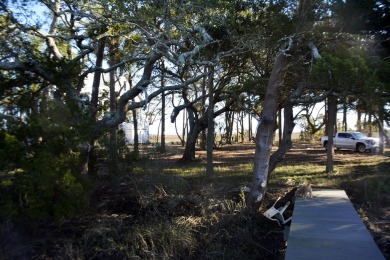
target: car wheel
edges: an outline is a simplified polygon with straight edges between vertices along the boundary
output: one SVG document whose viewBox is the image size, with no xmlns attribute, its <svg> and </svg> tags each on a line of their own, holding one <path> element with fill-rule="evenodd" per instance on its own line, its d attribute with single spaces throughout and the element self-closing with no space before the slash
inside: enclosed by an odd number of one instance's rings
<svg viewBox="0 0 390 260">
<path fill-rule="evenodd" d="M 358 144 L 356 148 L 357 152 L 362 153 L 364 153 L 366 150 L 366 146 L 363 144 Z"/>
</svg>

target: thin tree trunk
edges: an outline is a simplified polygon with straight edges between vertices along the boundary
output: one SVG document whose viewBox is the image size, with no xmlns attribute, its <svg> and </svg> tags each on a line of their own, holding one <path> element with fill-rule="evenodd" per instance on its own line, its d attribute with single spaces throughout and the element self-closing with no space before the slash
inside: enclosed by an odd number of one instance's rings
<svg viewBox="0 0 390 260">
<path fill-rule="evenodd" d="M 248 113 L 248 129 L 249 127 L 248 132 L 248 141 L 251 142 L 252 140 L 252 117 L 250 113 Z"/>
<path fill-rule="evenodd" d="M 362 129 L 362 125 L 361 120 L 362 115 L 360 107 L 360 106 L 358 103 L 357 110 L 357 129 L 360 133 Z M 359 100 L 358 102 L 360 102 Z"/>
<path fill-rule="evenodd" d="M 115 75 L 116 71 L 112 69 L 109 73 L 109 89 L 110 103 L 109 101 L 110 107 L 110 116 L 115 114 L 116 110 L 116 95 L 115 88 L 116 82 Z M 111 128 L 110 133 L 110 152 L 109 152 L 111 159 L 113 170 L 116 171 L 117 162 L 116 162 L 118 157 L 117 150 L 117 143 L 116 128 Z M 114 66 L 117 62 L 117 55 L 119 44 L 117 40 L 118 39 L 112 38 L 109 45 L 110 51 L 110 58 L 109 62 L 110 66 Z"/>
<path fill-rule="evenodd" d="M 213 156 L 214 134 L 214 101 L 213 97 L 214 93 L 214 72 L 212 67 L 211 66 L 209 67 L 210 73 L 208 79 L 208 90 L 209 96 L 208 100 L 209 100 L 208 114 L 207 141 L 207 159 L 206 176 L 211 177 L 213 174 Z"/>
<path fill-rule="evenodd" d="M 95 120 L 96 118 L 98 102 L 98 98 L 101 78 L 101 73 L 99 70 L 94 73 L 92 88 L 91 98 L 89 110 L 90 110 L 90 115 L 91 119 Z M 85 160 L 82 160 L 85 165 L 83 168 L 85 173 L 91 174 L 94 172 L 95 156 L 95 139 L 90 139 L 88 142 L 89 149 L 88 150 L 88 155 L 86 155 Z M 98 47 L 96 53 L 96 68 L 101 68 L 103 62 L 105 45 L 106 41 L 104 37 L 98 41 Z"/>
<path fill-rule="evenodd" d="M 287 101 L 283 108 L 284 116 L 283 130 L 283 134 L 279 144 L 278 150 L 273 153 L 270 158 L 270 163 L 268 171 L 269 175 L 270 175 L 272 171 L 276 168 L 277 164 L 283 160 L 287 151 L 291 149 L 292 145 L 291 137 L 293 130 L 295 126 L 293 114 L 293 105 L 291 102 Z"/>
<path fill-rule="evenodd" d="M 182 133 L 182 146 L 184 146 L 186 141 L 185 141 L 188 125 L 188 120 L 186 115 L 186 111 L 183 111 L 183 118 Z"/>
<path fill-rule="evenodd" d="M 239 114 L 237 114 L 236 129 L 235 143 L 236 142 L 238 142 L 239 138 Z"/>
<path fill-rule="evenodd" d="M 330 95 L 328 98 L 328 140 L 326 150 L 327 148 L 327 155 L 326 172 L 330 173 L 334 171 L 334 167 L 333 158 L 334 154 L 333 145 L 333 137 L 335 133 L 335 127 L 334 127 L 337 120 L 337 99 L 334 95 Z"/>
<path fill-rule="evenodd" d="M 165 100 L 165 92 L 163 91 L 161 95 L 161 104 L 162 102 L 161 109 L 161 152 L 165 153 L 166 152 L 165 141 L 165 105 L 166 107 Z M 164 68 L 164 62 L 161 62 L 161 88 L 163 88 L 165 87 Z"/>
<path fill-rule="evenodd" d="M 241 135 L 241 143 L 244 143 L 244 133 L 245 135 L 244 130 L 244 111 L 241 111 L 240 115 L 240 119 Z"/>
<path fill-rule="evenodd" d="M 135 109 L 132 111 L 133 115 L 133 120 L 134 138 L 134 152 L 136 156 L 137 158 L 139 154 L 139 144 L 138 127 L 137 110 Z"/>
<path fill-rule="evenodd" d="M 324 133 L 327 137 L 329 129 L 329 125 L 328 120 L 329 122 L 328 115 L 328 103 L 326 99 L 325 104 L 325 114 L 324 119 L 325 129 L 325 133 Z"/>
<path fill-rule="evenodd" d="M 368 123 L 369 131 L 368 136 L 371 137 L 372 135 L 372 115 L 370 111 L 368 114 Z"/>
<path fill-rule="evenodd" d="M 278 143 L 279 141 L 279 146 L 280 148 L 282 137 L 282 109 L 280 106 L 278 113 L 278 129 L 279 129 L 278 133 L 279 131 L 278 135 L 279 133 L 279 138 Z"/>
<path fill-rule="evenodd" d="M 343 104 L 343 127 L 344 131 L 348 131 L 347 120 L 347 97 L 346 97 Z"/>
<path fill-rule="evenodd" d="M 206 112 L 206 77 L 203 78 L 202 87 L 202 97 L 203 95 L 202 102 L 202 114 L 203 116 Z M 206 150 L 206 138 L 207 138 L 206 134 L 206 130 L 203 130 L 201 134 L 200 148 L 203 150 Z M 204 71 L 205 70 L 206 73 L 207 68 L 205 65 Z"/>
<path fill-rule="evenodd" d="M 98 69 L 94 74 L 92 86 L 91 100 L 90 105 L 90 116 L 93 118 L 97 117 L 96 116 L 98 103 L 99 87 L 100 89 L 101 74 L 102 74 Z M 105 38 L 104 38 L 100 40 L 99 39 L 98 46 L 96 53 L 96 63 L 95 67 L 97 68 L 101 68 L 102 66 L 104 55 L 105 44 L 106 42 Z"/>
<path fill-rule="evenodd" d="M 378 120 L 379 136 L 379 146 L 378 153 L 380 154 L 384 154 L 384 137 L 385 135 L 384 130 L 385 132 L 383 121 L 384 123 L 384 116 L 385 110 L 384 106 L 381 106 L 379 110 Z"/>
</svg>

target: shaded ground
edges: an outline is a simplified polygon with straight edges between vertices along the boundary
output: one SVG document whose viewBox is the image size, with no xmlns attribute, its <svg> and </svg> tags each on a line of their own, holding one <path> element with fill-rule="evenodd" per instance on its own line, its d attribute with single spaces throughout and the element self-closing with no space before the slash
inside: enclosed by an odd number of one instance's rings
<svg viewBox="0 0 390 260">
<path fill-rule="evenodd" d="M 97 182 L 88 214 L 69 220 L 65 220 L 59 225 L 43 225 L 23 233 L 19 227 L 7 227 L 10 231 L 5 238 L 0 238 L 1 252 L 6 253 L 3 259 L 78 259 L 168 259 L 164 254 L 170 254 L 171 258 L 182 259 L 185 255 L 187 259 L 235 259 L 244 252 L 256 259 L 282 259 L 286 248 L 282 229 L 259 214 L 247 213 L 239 214 L 242 193 L 238 189 L 237 183 L 230 181 L 219 181 L 207 182 L 196 180 L 185 180 L 161 173 L 165 169 L 176 169 L 180 172 L 192 167 L 204 167 L 206 160 L 205 151 L 197 151 L 198 161 L 188 164 L 178 163 L 183 147 L 174 145 L 169 145 L 165 154 L 156 153 L 155 147 L 144 147 L 143 155 L 148 155 L 151 159 L 139 164 L 141 175 L 125 174 L 115 180 L 103 178 Z M 349 151 L 338 151 L 334 158 L 336 167 L 354 167 L 348 176 L 350 184 L 342 184 L 348 195 L 365 222 L 383 253 L 390 259 L 390 183 L 379 185 L 377 197 L 368 197 L 367 193 L 361 192 L 367 185 L 366 177 L 380 172 L 389 173 L 390 160 L 377 164 L 378 155 L 368 154 L 359 154 Z M 254 157 L 254 143 L 224 146 L 214 152 L 215 167 L 233 169 L 252 162 Z M 294 144 L 293 148 L 287 155 L 281 165 L 302 165 L 309 163 L 325 169 L 326 153 L 320 146 L 311 144 Z M 282 183 L 270 183 L 263 210 L 269 207 L 278 197 L 282 197 L 277 206 L 282 205 L 291 200 L 295 186 Z M 284 215 L 287 219 L 292 213 L 293 209 L 291 204 Z M 239 180 L 239 185 L 249 185 L 250 176 L 244 181 Z M 165 247 L 175 247 L 176 252 L 167 252 Z M 167 235 L 167 229 L 176 230 L 174 234 Z M 210 248 L 213 244 L 217 247 L 213 252 Z M 390 159 L 390 153 L 387 149 L 386 157 Z M 133 247 L 134 252 L 129 252 L 129 247 Z M 178 194 L 170 194 L 173 189 Z M 221 255 L 222 250 L 229 250 Z M 336 175 L 331 178 L 342 178 Z M 241 251 L 233 249 L 238 247 Z M 136 172 L 136 167 L 131 168 Z M 221 246 L 228 248 L 217 248 Z"/>
</svg>

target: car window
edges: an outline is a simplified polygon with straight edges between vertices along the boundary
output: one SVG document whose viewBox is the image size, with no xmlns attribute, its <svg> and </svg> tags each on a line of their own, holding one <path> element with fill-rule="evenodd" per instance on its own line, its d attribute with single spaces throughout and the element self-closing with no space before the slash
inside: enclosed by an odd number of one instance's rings
<svg viewBox="0 0 390 260">
<path fill-rule="evenodd" d="M 361 133 L 354 133 L 355 138 L 360 139 L 366 138 L 367 136 Z"/>
</svg>

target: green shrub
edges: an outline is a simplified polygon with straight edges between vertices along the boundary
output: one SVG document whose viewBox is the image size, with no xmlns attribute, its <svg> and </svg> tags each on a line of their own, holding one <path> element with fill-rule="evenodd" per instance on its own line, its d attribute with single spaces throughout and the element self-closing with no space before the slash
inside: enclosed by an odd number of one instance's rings
<svg viewBox="0 0 390 260">
<path fill-rule="evenodd" d="M 16 164 L 20 161 L 23 150 L 23 143 L 16 138 L 15 136 L 5 132 L 0 132 L 0 170 L 11 164 Z"/>
<path fill-rule="evenodd" d="M 20 169 L 8 172 L 2 175 L 7 176 L 0 184 L 0 188 L 3 194 L 0 200 L 0 217 L 2 220 L 7 219 L 26 219 L 38 221 L 58 221 L 62 219 L 72 217 L 77 213 L 86 205 L 83 197 L 85 188 L 80 177 L 75 169 L 75 160 L 70 156 L 52 154 L 46 151 L 43 151 L 32 158 L 25 159 Z"/>
</svg>

